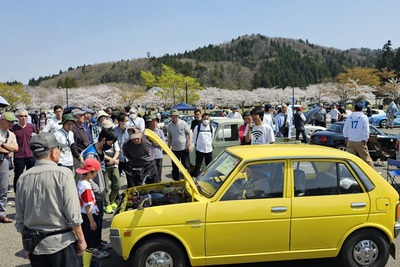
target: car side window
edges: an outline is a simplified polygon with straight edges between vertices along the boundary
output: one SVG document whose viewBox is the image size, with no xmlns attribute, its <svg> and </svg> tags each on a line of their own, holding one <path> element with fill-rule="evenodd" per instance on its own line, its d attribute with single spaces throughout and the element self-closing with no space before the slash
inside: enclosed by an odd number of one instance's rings
<svg viewBox="0 0 400 267">
<path fill-rule="evenodd" d="M 283 169 L 283 162 L 275 162 L 273 163 L 267 163 L 247 165 L 240 173 L 221 199 L 221 201 L 229 200 L 246 199 L 276 198 L 283 198 Z"/>
<path fill-rule="evenodd" d="M 359 183 L 350 170 L 343 162 L 323 161 L 310 161 L 308 162 L 294 162 L 293 166 L 294 192 L 294 197 L 329 195 L 363 193 L 363 190 Z"/>
<path fill-rule="evenodd" d="M 219 128 L 217 133 L 216 134 L 216 141 L 239 141 L 238 126 L 238 124 L 226 124 Z"/>
</svg>

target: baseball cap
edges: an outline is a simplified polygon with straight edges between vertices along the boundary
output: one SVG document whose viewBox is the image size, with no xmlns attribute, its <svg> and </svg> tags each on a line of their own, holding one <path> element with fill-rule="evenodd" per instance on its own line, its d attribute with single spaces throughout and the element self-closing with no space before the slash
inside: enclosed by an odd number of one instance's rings
<svg viewBox="0 0 400 267">
<path fill-rule="evenodd" d="M 140 128 L 137 126 L 130 126 L 128 127 L 127 128 L 127 129 L 129 136 L 130 139 L 140 138 L 142 134 Z"/>
<path fill-rule="evenodd" d="M 302 111 L 302 107 L 300 105 L 297 109 L 298 111 Z"/>
<path fill-rule="evenodd" d="M 86 107 L 82 108 L 82 111 L 86 112 L 84 113 L 94 114 L 95 113 L 94 110 L 93 110 L 89 108 Z"/>
<path fill-rule="evenodd" d="M 62 148 L 67 146 L 64 144 L 59 143 L 55 137 L 54 134 L 47 132 L 42 132 L 38 134 L 33 136 L 32 137 L 30 141 L 30 148 L 33 152 L 37 152 L 49 150 L 52 148 L 57 147 L 58 147 Z"/>
<path fill-rule="evenodd" d="M 68 114 L 63 114 L 62 119 L 62 121 L 58 124 L 63 125 L 65 122 L 70 121 L 76 122 L 76 118 L 70 113 L 66 113 Z"/>
<path fill-rule="evenodd" d="M 80 167 L 76 169 L 76 172 L 79 174 L 84 174 L 93 171 L 100 170 L 101 166 L 100 167 L 100 163 L 97 159 L 93 158 L 89 158 L 85 160 L 84 159 L 84 164 Z"/>
<path fill-rule="evenodd" d="M 179 116 L 180 115 L 178 110 L 176 109 L 172 109 L 170 112 L 170 116 L 174 116 L 172 115 Z"/>
<path fill-rule="evenodd" d="M 11 122 L 15 121 L 19 121 L 18 120 L 15 115 L 14 113 L 10 112 L 5 112 L 1 115 L 1 119 L 4 119 Z"/>
<path fill-rule="evenodd" d="M 78 115 L 83 115 L 86 113 L 80 109 L 73 109 L 71 112 L 72 116 L 74 117 Z"/>
</svg>

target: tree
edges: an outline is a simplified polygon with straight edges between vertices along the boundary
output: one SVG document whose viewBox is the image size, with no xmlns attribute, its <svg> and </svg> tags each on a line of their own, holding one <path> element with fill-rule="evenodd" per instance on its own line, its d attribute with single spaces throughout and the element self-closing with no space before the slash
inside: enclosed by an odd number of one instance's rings
<svg viewBox="0 0 400 267">
<path fill-rule="evenodd" d="M 114 86 L 116 87 L 111 91 L 116 94 L 121 98 L 117 102 L 123 106 L 135 106 L 134 104 L 141 98 L 145 95 L 145 89 L 136 87 L 129 84 L 119 84 Z"/>
<path fill-rule="evenodd" d="M 196 91 L 197 90 L 202 90 L 203 88 L 197 80 L 198 79 L 188 76 L 184 76 L 183 74 L 175 73 L 175 71 L 167 65 L 163 64 L 161 73 L 158 77 L 152 73 L 148 71 L 141 71 L 141 76 L 146 80 L 145 85 L 148 87 L 159 87 L 158 92 L 155 94 L 167 102 L 174 104 L 178 102 L 186 102 L 189 104 L 193 104 L 197 102 L 200 98 Z"/>
<path fill-rule="evenodd" d="M 10 110 L 14 109 L 20 105 L 22 105 L 26 106 L 30 104 L 31 104 L 31 95 L 27 94 L 22 84 L 8 85 L 4 83 L 0 83 L 0 95 L 7 100 L 7 101 L 10 105 L 6 109 Z"/>
<path fill-rule="evenodd" d="M 379 56 L 378 57 L 376 64 L 376 68 L 380 69 L 387 68 L 388 70 L 392 70 L 393 66 L 394 53 L 392 48 L 391 47 L 392 45 L 390 40 L 388 40 L 386 44 L 384 44 L 381 55 Z"/>
</svg>

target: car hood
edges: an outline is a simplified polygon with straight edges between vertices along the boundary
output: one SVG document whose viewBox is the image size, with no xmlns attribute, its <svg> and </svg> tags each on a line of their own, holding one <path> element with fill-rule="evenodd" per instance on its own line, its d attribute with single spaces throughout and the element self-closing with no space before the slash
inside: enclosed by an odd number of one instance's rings
<svg viewBox="0 0 400 267">
<path fill-rule="evenodd" d="M 193 179 L 186 169 L 167 145 L 154 131 L 147 129 L 146 128 L 145 133 L 145 134 L 150 140 L 154 142 L 163 149 L 163 150 L 171 159 L 179 169 L 184 179 L 188 193 L 192 193 L 191 194 L 193 198 L 197 198 L 199 196 L 199 192 L 195 184 Z"/>
</svg>

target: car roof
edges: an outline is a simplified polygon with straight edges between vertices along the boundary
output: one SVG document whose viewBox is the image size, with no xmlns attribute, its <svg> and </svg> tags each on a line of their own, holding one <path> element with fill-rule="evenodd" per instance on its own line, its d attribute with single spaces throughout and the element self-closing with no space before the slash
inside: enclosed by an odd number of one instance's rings
<svg viewBox="0 0 400 267">
<path fill-rule="evenodd" d="M 253 161 L 256 160 L 271 159 L 302 158 L 331 158 L 354 159 L 354 155 L 337 149 L 324 146 L 315 145 L 299 144 L 270 144 L 268 145 L 257 145 L 235 146 L 226 148 L 226 151 L 240 158 Z"/>
</svg>

